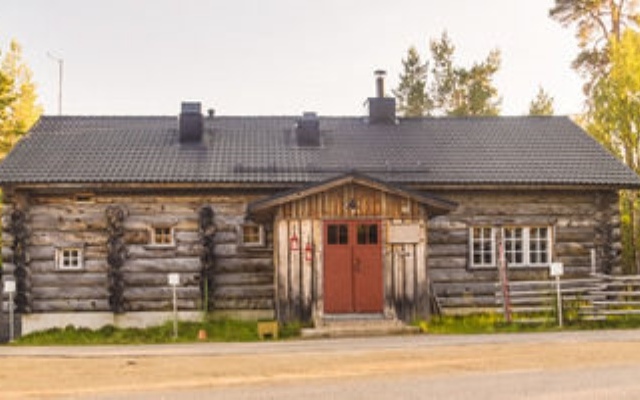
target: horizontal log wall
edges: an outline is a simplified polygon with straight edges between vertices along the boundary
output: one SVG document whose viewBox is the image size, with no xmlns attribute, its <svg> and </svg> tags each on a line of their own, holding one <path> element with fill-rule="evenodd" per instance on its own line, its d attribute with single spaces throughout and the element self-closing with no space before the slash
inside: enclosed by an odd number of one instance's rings
<svg viewBox="0 0 640 400">
<path fill-rule="evenodd" d="M 501 191 L 449 191 L 436 194 L 458 203 L 458 208 L 449 214 L 437 217 L 429 221 L 428 238 L 428 260 L 429 276 L 439 297 L 455 297 L 460 305 L 491 306 L 495 304 L 493 283 L 499 281 L 497 269 L 473 269 L 470 265 L 469 242 L 469 228 L 475 226 L 548 226 L 552 227 L 552 260 L 564 263 L 566 277 L 584 277 L 591 272 L 591 250 L 596 249 L 596 264 L 598 272 L 620 272 L 620 222 L 617 193 L 612 191 L 526 191 L 505 193 Z M 547 279 L 549 269 L 538 267 L 514 268 L 509 269 L 509 279 L 516 280 Z"/>
<path fill-rule="evenodd" d="M 28 249 L 28 292 L 33 312 L 90 311 L 110 311 L 107 253 L 107 222 L 104 211 L 111 205 L 118 205 L 125 210 L 124 226 L 127 257 L 122 269 L 124 286 L 125 311 L 150 311 L 171 310 L 172 298 L 167 282 L 167 273 L 181 273 L 181 282 L 177 289 L 180 310 L 203 310 L 203 296 L 200 287 L 202 246 L 200 241 L 198 213 L 202 206 L 211 205 L 215 215 L 215 253 L 216 261 L 214 284 L 209 293 L 210 309 L 235 310 L 272 310 L 274 305 L 273 265 L 270 227 L 266 226 L 267 246 L 260 248 L 245 248 L 240 244 L 239 229 L 246 217 L 246 204 L 257 195 L 233 193 L 216 195 L 165 193 L 139 195 L 118 193 L 98 194 L 91 197 L 91 202 L 77 202 L 72 193 L 64 194 L 30 193 L 28 197 L 27 222 L 30 234 Z M 55 248 L 69 245 L 82 245 L 84 249 L 84 269 L 77 271 L 60 271 L 55 266 Z M 5 262 L 5 275 L 11 274 L 12 240 L 7 228 L 8 214 L 14 206 L 10 199 L 4 209 L 3 224 L 3 258 Z M 150 244 L 152 226 L 173 227 L 175 244 L 168 246 L 155 246 Z"/>
</svg>

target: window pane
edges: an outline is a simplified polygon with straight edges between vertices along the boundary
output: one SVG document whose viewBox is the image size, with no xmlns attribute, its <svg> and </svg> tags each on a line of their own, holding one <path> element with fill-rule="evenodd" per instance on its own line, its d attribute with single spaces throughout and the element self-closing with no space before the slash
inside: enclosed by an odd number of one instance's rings
<svg viewBox="0 0 640 400">
<path fill-rule="evenodd" d="M 522 247 L 523 249 L 523 228 L 513 227 L 504 228 L 504 239 L 505 257 L 509 265 L 516 265 L 523 264 Z"/>
<path fill-rule="evenodd" d="M 329 225 L 327 229 L 327 243 L 332 245 L 338 243 L 338 226 L 336 225 Z"/>
<path fill-rule="evenodd" d="M 368 225 L 358 225 L 357 230 L 357 243 L 360 244 L 367 244 L 368 231 L 367 233 L 367 231 Z"/>
<path fill-rule="evenodd" d="M 378 225 L 376 224 L 374 224 L 369 226 L 369 243 L 372 244 L 378 244 Z"/>
<path fill-rule="evenodd" d="M 472 263 L 476 266 L 493 266 L 495 258 L 494 249 L 495 248 L 492 228 L 482 227 L 475 227 L 471 229 L 472 235 L 471 245 L 472 257 Z"/>
<path fill-rule="evenodd" d="M 550 245 L 548 236 L 549 228 L 545 227 L 531 227 L 529 234 L 529 256 L 531 264 L 545 264 L 549 262 L 550 258 Z"/>
<path fill-rule="evenodd" d="M 365 224 L 363 225 L 358 225 L 357 230 L 357 244 L 378 244 L 378 224 Z"/>
<path fill-rule="evenodd" d="M 340 232 L 339 243 L 342 244 L 347 244 L 348 242 L 348 230 L 346 225 L 340 225 L 339 232 Z"/>
<path fill-rule="evenodd" d="M 242 239 L 244 244 L 260 244 L 260 227 L 256 225 L 244 225 L 242 229 L 243 233 L 243 237 Z"/>
<path fill-rule="evenodd" d="M 331 245 L 342 244 L 348 244 L 348 230 L 346 225 L 341 225 L 333 224 L 328 226 L 327 231 L 327 243 Z"/>
</svg>

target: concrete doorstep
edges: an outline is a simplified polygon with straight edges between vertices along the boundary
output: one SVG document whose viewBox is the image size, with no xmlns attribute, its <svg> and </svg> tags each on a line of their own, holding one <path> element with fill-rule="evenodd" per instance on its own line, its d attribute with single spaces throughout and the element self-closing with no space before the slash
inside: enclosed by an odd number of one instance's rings
<svg viewBox="0 0 640 400">
<path fill-rule="evenodd" d="M 387 319 L 381 316 L 356 316 L 325 316 L 316 327 L 302 329 L 301 334 L 301 338 L 332 338 L 355 337 L 379 336 L 405 334 L 414 334 L 420 331 L 418 327 L 407 325 L 401 321 L 393 319 Z"/>
</svg>

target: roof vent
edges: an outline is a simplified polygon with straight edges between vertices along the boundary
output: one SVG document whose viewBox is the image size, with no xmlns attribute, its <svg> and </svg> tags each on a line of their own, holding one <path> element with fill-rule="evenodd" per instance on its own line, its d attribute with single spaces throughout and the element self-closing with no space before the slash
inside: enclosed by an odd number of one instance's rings
<svg viewBox="0 0 640 400">
<path fill-rule="evenodd" d="M 203 134 L 203 117 L 201 113 L 201 102 L 182 102 L 181 109 L 181 113 L 179 117 L 179 125 L 180 143 L 192 143 L 201 142 Z"/>
<path fill-rule="evenodd" d="M 368 99 L 369 111 L 369 122 L 373 124 L 384 123 L 391 124 L 395 124 L 396 120 L 396 102 L 394 97 L 385 97 L 384 88 L 384 79 L 386 75 L 386 72 L 382 70 L 376 70 L 374 73 L 376 77 L 376 97 L 370 98 Z"/>
<path fill-rule="evenodd" d="M 304 112 L 302 117 L 298 119 L 295 129 L 297 145 L 303 147 L 320 147 L 320 128 L 318 115 L 314 112 Z"/>
</svg>

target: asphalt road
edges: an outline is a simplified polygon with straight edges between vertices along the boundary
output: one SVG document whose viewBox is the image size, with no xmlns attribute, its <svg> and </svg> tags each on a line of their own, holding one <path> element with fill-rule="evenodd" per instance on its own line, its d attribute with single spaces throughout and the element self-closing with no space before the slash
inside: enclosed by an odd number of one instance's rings
<svg viewBox="0 0 640 400">
<path fill-rule="evenodd" d="M 640 399 L 640 330 L 521 334 L 446 336 L 419 335 L 356 339 L 148 346 L 0 347 L 0 398 L 43 398 L 95 400 L 148 399 L 367 399 L 477 399 Z M 87 372 L 82 378 L 65 368 Z M 41 381 L 49 377 L 54 390 Z M 29 376 L 32 382 L 20 382 Z"/>
<path fill-rule="evenodd" d="M 518 400 L 522 399 L 551 400 L 578 400 L 588 399 L 635 400 L 640 398 L 640 366 L 617 366 L 611 367 L 588 368 L 557 371 L 517 371 L 475 374 L 461 374 L 432 377 L 415 374 L 388 377 L 372 376 L 340 379 L 282 382 L 176 391 L 164 391 L 145 393 L 130 393 L 81 397 L 73 397 L 74 399 L 97 400 L 120 400 L 134 398 L 140 400 L 253 400 L 257 399 L 304 400 L 344 399 L 357 400 L 400 399 L 413 400 L 436 399 L 459 400 Z"/>
</svg>

